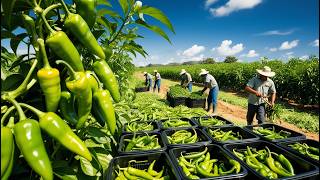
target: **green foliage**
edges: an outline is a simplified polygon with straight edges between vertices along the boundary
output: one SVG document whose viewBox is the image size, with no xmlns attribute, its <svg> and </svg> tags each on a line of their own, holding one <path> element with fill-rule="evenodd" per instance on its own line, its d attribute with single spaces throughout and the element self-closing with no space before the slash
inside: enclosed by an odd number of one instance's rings
<svg viewBox="0 0 320 180">
<path fill-rule="evenodd" d="M 206 96 L 205 95 L 200 92 L 202 91 L 198 91 L 196 92 L 192 92 L 189 97 L 189 98 L 194 99 L 206 99 Z"/>
<path fill-rule="evenodd" d="M 233 63 L 238 61 L 238 59 L 234 56 L 227 56 L 224 61 L 226 63 Z"/>
<path fill-rule="evenodd" d="M 256 75 L 256 69 L 260 69 L 267 64 L 276 74 L 272 79 L 274 81 L 277 91 L 277 98 L 287 98 L 303 104 L 319 104 L 319 59 L 314 57 L 311 59 L 306 60 L 296 59 L 291 59 L 288 63 L 278 60 L 266 61 L 262 64 L 258 62 L 248 63 L 242 63 L 236 62 L 231 64 L 227 63 L 204 64 L 173 66 L 162 66 L 149 68 L 140 68 L 141 71 L 150 71 L 155 68 L 159 71 L 162 77 L 174 80 L 180 80 L 179 72 L 183 68 L 191 74 L 193 81 L 199 83 L 203 83 L 203 81 L 199 75 L 200 69 L 206 69 L 215 77 L 221 89 L 228 89 L 236 91 L 244 90 L 246 83 Z"/>
<path fill-rule="evenodd" d="M 174 98 L 180 98 L 185 97 L 185 98 L 190 96 L 190 92 L 185 88 L 184 88 L 179 85 L 174 85 L 176 86 L 171 86 L 169 89 L 169 93 L 168 91 L 169 96 L 173 97 Z"/>
</svg>

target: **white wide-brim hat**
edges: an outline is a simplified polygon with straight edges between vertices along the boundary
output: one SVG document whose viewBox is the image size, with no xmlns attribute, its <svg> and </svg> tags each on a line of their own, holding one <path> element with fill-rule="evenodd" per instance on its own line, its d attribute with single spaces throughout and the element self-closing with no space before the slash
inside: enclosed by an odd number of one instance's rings
<svg viewBox="0 0 320 180">
<path fill-rule="evenodd" d="M 147 73 L 147 72 L 143 72 L 145 76 Z"/>
<path fill-rule="evenodd" d="M 154 72 L 157 72 L 157 70 L 154 70 Z"/>
<path fill-rule="evenodd" d="M 275 72 L 272 72 L 270 67 L 266 66 L 264 66 L 263 69 L 256 69 L 257 72 L 262 75 L 267 77 L 271 77 L 275 76 Z"/>
<path fill-rule="evenodd" d="M 209 73 L 210 72 L 204 69 L 201 69 L 200 74 L 199 72 L 199 76 L 204 75 Z"/>
<path fill-rule="evenodd" d="M 187 72 L 186 71 L 185 69 L 182 69 L 180 73 L 181 76 L 183 74 Z"/>
</svg>

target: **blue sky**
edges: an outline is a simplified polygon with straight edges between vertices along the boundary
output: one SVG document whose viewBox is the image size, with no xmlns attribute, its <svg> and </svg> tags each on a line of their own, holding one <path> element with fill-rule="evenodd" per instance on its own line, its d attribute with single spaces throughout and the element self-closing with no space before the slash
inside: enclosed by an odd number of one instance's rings
<svg viewBox="0 0 320 180">
<path fill-rule="evenodd" d="M 134 65 L 143 66 L 150 63 L 157 64 L 165 64 L 173 62 L 182 62 L 194 60 L 201 60 L 208 57 L 212 57 L 217 61 L 223 61 L 226 56 L 230 55 L 235 56 L 242 62 L 250 62 L 258 60 L 265 56 L 272 59 L 277 58 L 285 61 L 291 57 L 298 57 L 305 58 L 310 55 L 319 55 L 319 0 L 141 0 L 143 4 L 155 7 L 164 12 L 170 20 L 175 30 L 175 34 L 170 31 L 156 20 L 145 15 L 144 18 L 149 24 L 158 25 L 166 31 L 172 43 L 171 45 L 163 38 L 140 26 L 138 33 L 145 38 L 136 41 L 143 46 L 149 55 L 147 58 L 140 56 L 134 57 Z M 121 11 L 117 0 L 110 0 L 117 12 Z M 17 53 L 25 53 L 27 48 L 21 42 Z M 2 40 L 2 46 L 9 46 L 9 40 Z M 17 29 L 17 33 L 22 30 Z"/>
<path fill-rule="evenodd" d="M 319 56 L 319 0 L 160 0 L 142 0 L 142 4 L 153 6 L 164 12 L 170 20 L 175 29 L 175 34 L 165 29 L 172 41 L 172 45 L 165 40 L 149 31 L 142 28 L 139 31 L 145 38 L 138 41 L 146 50 L 149 54 L 148 58 L 144 58 L 140 56 L 134 59 L 135 65 L 146 65 L 150 63 L 159 63 L 164 64 L 172 62 L 182 62 L 192 60 L 201 60 L 207 57 L 212 57 L 219 61 L 223 61 L 226 56 L 231 55 L 235 56 L 244 62 L 249 62 L 257 60 L 264 56 L 271 58 L 279 58 L 285 61 L 291 57 L 300 57 L 304 58 L 312 54 Z M 146 21 L 151 24 L 160 25 L 158 22 L 145 16 Z"/>
</svg>

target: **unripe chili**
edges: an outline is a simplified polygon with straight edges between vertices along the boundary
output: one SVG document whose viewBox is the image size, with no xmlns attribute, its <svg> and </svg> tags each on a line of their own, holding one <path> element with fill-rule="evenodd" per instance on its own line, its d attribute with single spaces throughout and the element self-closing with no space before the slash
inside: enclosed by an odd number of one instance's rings
<svg viewBox="0 0 320 180">
<path fill-rule="evenodd" d="M 64 22 L 65 27 L 81 42 L 83 46 L 87 48 L 90 52 L 96 55 L 101 59 L 105 59 L 105 55 L 103 50 L 90 30 L 90 29 L 83 17 L 78 14 L 71 13 L 68 9 L 63 0 L 60 0 L 61 4 L 62 3 L 67 16 Z M 87 17 L 90 14 L 86 14 Z"/>
<path fill-rule="evenodd" d="M 96 74 L 103 84 L 105 89 L 109 90 L 110 93 L 112 97 L 115 102 L 119 102 L 120 100 L 120 95 L 118 82 L 116 78 L 106 61 L 102 60 L 98 60 L 93 63 L 93 69 Z"/>
<path fill-rule="evenodd" d="M 20 105 L 27 108 L 33 112 L 38 116 L 39 120 L 40 128 L 42 129 L 52 137 L 59 142 L 66 148 L 75 153 L 85 158 L 90 161 L 92 160 L 92 157 L 88 149 L 85 144 L 72 130 L 58 115 L 53 112 L 43 112 L 29 105 L 22 103 L 20 103 Z"/>
<path fill-rule="evenodd" d="M 54 112 L 57 110 L 59 103 L 61 91 L 60 82 L 60 78 L 58 69 L 54 68 L 51 67 L 49 63 L 45 49 L 44 40 L 39 38 L 37 41 L 39 45 L 40 50 L 41 58 L 43 61 L 44 67 L 37 72 L 37 78 L 38 76 L 40 86 L 43 92 L 45 97 L 46 109 L 49 112 Z"/>
<path fill-rule="evenodd" d="M 2 127 L 1 130 L 1 177 L 3 176 L 5 172 L 9 170 L 10 161 L 12 161 L 12 155 L 14 152 L 14 138 L 11 129 L 8 127 Z"/>
<path fill-rule="evenodd" d="M 75 109 L 74 107 L 75 97 L 68 91 L 62 91 L 61 94 L 60 103 L 59 101 L 60 112 L 63 118 L 63 119 L 67 121 L 73 125 L 76 125 L 78 120 L 77 114 Z"/>
<path fill-rule="evenodd" d="M 96 9 L 96 0 L 75 0 L 76 7 L 76 11 L 86 22 L 91 29 L 94 25 L 96 20 L 97 13 L 95 7 Z"/>
<path fill-rule="evenodd" d="M 78 117 L 79 119 L 77 123 L 76 128 L 78 129 L 82 128 L 88 117 L 90 113 L 92 105 L 92 92 L 89 81 L 86 76 L 85 72 L 75 72 L 73 68 L 67 63 L 65 61 L 59 60 L 55 62 L 58 64 L 61 63 L 65 65 L 69 71 L 70 75 L 66 80 L 66 85 L 69 90 L 75 95 L 77 103 L 78 111 Z"/>
</svg>

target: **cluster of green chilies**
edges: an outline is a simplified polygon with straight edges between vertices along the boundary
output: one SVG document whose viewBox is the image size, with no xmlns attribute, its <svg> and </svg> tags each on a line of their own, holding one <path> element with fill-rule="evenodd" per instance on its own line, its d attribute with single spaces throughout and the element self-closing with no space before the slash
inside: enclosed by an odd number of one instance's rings
<svg viewBox="0 0 320 180">
<path fill-rule="evenodd" d="M 231 130 L 227 131 L 224 131 L 219 128 L 218 128 L 214 130 L 210 129 L 208 129 L 208 131 L 213 138 L 218 141 L 222 141 L 223 143 L 223 141 L 236 140 L 242 140 L 242 136 L 239 133 L 239 132 L 236 133 Z"/>
<path fill-rule="evenodd" d="M 222 161 L 218 159 L 211 159 L 211 155 L 209 151 L 208 153 L 208 148 L 206 147 L 203 151 L 199 152 L 192 152 L 184 154 L 182 152 L 181 154 L 177 159 L 179 166 L 182 168 L 184 175 L 190 179 L 194 179 L 207 178 L 227 175 L 232 174 L 236 174 L 240 172 L 241 168 L 241 166 L 239 162 L 235 160 L 231 159 L 228 160 L 228 166 Z"/>
<path fill-rule="evenodd" d="M 212 117 L 210 118 L 204 118 L 200 117 L 198 120 L 199 124 L 202 126 L 209 126 L 207 127 L 212 126 L 221 126 L 225 124 L 227 124 L 223 121 Z"/>
<path fill-rule="evenodd" d="M 152 122 L 133 121 L 134 122 L 128 122 L 130 123 L 126 124 L 126 129 L 124 129 L 128 132 L 132 132 L 145 131 L 150 131 L 154 130 L 154 125 L 153 127 Z"/>
<path fill-rule="evenodd" d="M 269 179 L 276 179 L 282 177 L 288 177 L 293 176 L 295 175 L 293 166 L 292 165 L 288 159 L 282 154 L 278 154 L 274 152 L 271 152 L 268 147 L 264 147 L 266 148 L 258 150 L 247 146 L 246 150 L 239 152 L 235 149 L 233 149 L 233 153 L 250 167 L 259 173 L 263 176 Z"/>
<path fill-rule="evenodd" d="M 289 144 L 288 146 L 302 154 L 310 157 L 314 159 L 319 161 L 319 148 L 313 147 L 314 146 L 309 146 L 309 145 L 305 143 L 301 143 L 297 142 L 293 144 Z"/>
<path fill-rule="evenodd" d="M 140 135 L 136 137 L 136 135 L 134 132 L 132 139 L 124 139 L 124 142 L 126 145 L 124 149 L 125 152 L 134 151 L 143 151 L 148 150 L 157 149 L 161 148 L 161 144 L 160 146 L 159 141 L 158 135 L 153 135 L 149 136 L 148 134 L 143 136 L 144 135 Z M 128 143 L 125 143 L 126 142 Z"/>
<path fill-rule="evenodd" d="M 162 124 L 164 128 L 180 127 L 191 127 L 191 125 L 189 121 L 188 120 L 176 119 L 170 119 L 162 121 Z"/>
<path fill-rule="evenodd" d="M 163 165 L 160 172 L 158 172 L 154 170 L 154 166 L 156 162 L 156 160 L 153 160 L 153 161 L 149 166 L 148 168 L 143 170 L 132 167 L 130 167 L 130 161 L 129 163 L 129 167 L 122 168 L 118 167 L 119 171 L 120 172 L 116 171 L 117 175 L 116 179 L 114 180 L 132 180 L 137 179 L 156 180 L 164 180 L 171 179 L 167 176 L 164 176 L 164 171 L 165 167 Z"/>
<path fill-rule="evenodd" d="M 190 99 L 206 99 L 206 96 L 201 93 L 201 91 L 196 91 L 198 92 L 192 92 L 189 96 Z"/>
<path fill-rule="evenodd" d="M 10 176 L 13 164 L 14 142 L 16 143 L 24 158 L 32 169 L 44 179 L 53 179 L 53 174 L 50 160 L 47 154 L 41 135 L 41 129 L 71 151 L 91 161 L 92 159 L 90 152 L 80 138 L 74 133 L 65 120 L 78 129 L 82 129 L 90 113 L 94 115 L 99 124 L 107 127 L 112 135 L 116 132 L 116 120 L 112 100 L 116 102 L 120 102 L 120 94 L 117 80 L 106 61 L 111 56 L 112 50 L 108 49 L 103 49 L 99 44 L 90 30 L 95 21 L 95 15 L 89 13 L 95 11 L 95 4 L 94 0 L 86 2 L 79 0 L 75 2 L 78 14 L 71 13 L 63 0 L 59 3 L 49 6 L 46 10 L 37 11 L 36 14 L 42 21 L 45 25 L 48 35 L 45 39 L 42 34 L 37 35 L 35 31 L 35 23 L 33 19 L 26 14 L 22 15 L 23 19 L 23 23 L 31 37 L 31 41 L 36 50 L 36 57 L 43 62 L 43 67 L 37 71 L 37 76 L 40 86 L 45 98 L 46 112 L 43 112 L 27 104 L 17 102 L 15 98 L 21 94 L 25 89 L 18 89 L 2 94 L 2 100 L 8 101 L 14 105 L 6 113 L 1 120 L 3 132 L 1 135 L 1 139 L 5 138 L 6 143 L 1 144 L 1 148 L 6 153 L 1 172 L 2 179 Z M 65 32 L 54 30 L 47 21 L 46 16 L 48 12 L 62 6 L 65 12 L 65 16 L 63 24 L 66 29 L 71 32 L 76 39 L 94 55 L 98 57 L 92 65 L 93 72 L 89 71 L 85 71 L 79 54 L 76 48 Z M 58 64 L 63 64 L 68 70 L 69 76 L 65 81 L 61 80 L 59 70 L 51 67 L 47 57 L 45 46 L 49 47 L 52 52 L 62 59 L 55 62 Z M 19 122 L 14 124 L 13 120 L 9 120 L 7 126 L 3 127 L 4 121 L 15 108 L 19 112 Z M 21 107 L 27 108 L 38 116 L 40 122 L 26 118 Z M 67 89 L 62 89 L 60 85 L 61 81 L 65 83 Z M 55 113 L 59 107 L 62 118 Z M 32 74 L 34 68 L 33 66 L 28 74 Z M 77 108 L 73 107 L 76 103 Z M 37 61 L 35 60 L 34 67 Z"/>
<path fill-rule="evenodd" d="M 171 86 L 169 89 L 169 93 L 168 91 L 169 96 L 174 97 L 172 98 L 186 97 L 186 98 L 190 96 L 190 92 L 186 89 L 182 87 L 179 85 L 174 85 L 176 86 Z"/>
<path fill-rule="evenodd" d="M 281 130 L 278 132 L 275 131 L 274 126 L 271 131 L 269 128 L 257 127 L 258 128 L 254 128 L 253 131 L 254 132 L 265 137 L 266 138 L 271 140 L 282 139 L 290 137 L 291 133 L 283 130 Z"/>
<path fill-rule="evenodd" d="M 178 130 L 176 131 L 172 134 L 167 136 L 168 140 L 170 144 L 187 144 L 194 143 L 198 141 L 198 136 L 196 130 L 192 128 L 193 133 L 187 130 Z"/>
</svg>

